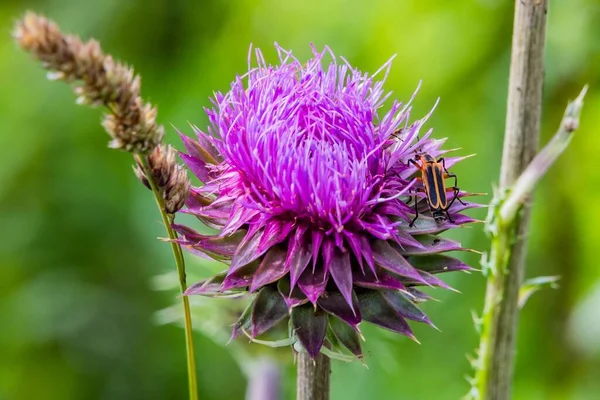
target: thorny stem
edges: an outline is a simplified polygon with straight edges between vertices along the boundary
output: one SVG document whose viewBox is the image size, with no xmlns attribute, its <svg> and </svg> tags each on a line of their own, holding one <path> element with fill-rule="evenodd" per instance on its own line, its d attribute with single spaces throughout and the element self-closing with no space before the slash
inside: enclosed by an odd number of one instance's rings
<svg viewBox="0 0 600 400">
<path fill-rule="evenodd" d="M 298 356 L 297 379 L 297 400 L 329 400 L 330 369 L 330 359 L 323 354 L 319 354 L 314 361 L 306 351 L 301 351 Z"/>
<path fill-rule="evenodd" d="M 503 193 L 497 193 L 491 206 L 486 225 L 487 230 L 492 242 L 489 258 L 483 262 L 484 270 L 487 274 L 487 285 L 485 303 L 483 313 L 480 321 L 481 327 L 481 339 L 478 353 L 479 357 L 475 363 L 476 372 L 470 397 L 476 399 L 504 399 L 509 397 L 497 397 L 505 394 L 498 392 L 496 387 L 490 386 L 490 382 L 495 382 L 499 370 L 494 362 L 496 357 L 493 339 L 496 335 L 498 314 L 503 298 L 508 295 L 502 291 L 505 287 L 512 248 L 515 242 L 515 225 L 519 210 L 523 205 L 539 180 L 567 147 L 573 135 L 579 124 L 579 117 L 583 104 L 583 99 L 587 90 L 587 85 L 575 100 L 569 103 L 558 130 L 549 143 L 540 151 L 518 179 L 510 190 Z M 517 289 L 517 297 L 519 292 L 520 285 Z"/>
<path fill-rule="evenodd" d="M 486 223 L 486 229 L 491 239 L 491 250 L 488 258 L 481 261 L 488 279 L 483 314 L 477 323 L 481 334 L 478 358 L 474 361 L 475 373 L 472 383 L 472 388 L 467 398 L 481 400 L 509 400 L 514 364 L 515 340 L 519 303 L 519 294 L 524 273 L 525 235 L 528 219 L 528 205 L 529 197 L 536 184 L 567 147 L 574 131 L 579 127 L 579 117 L 587 89 L 586 85 L 575 100 L 568 104 L 557 133 L 529 164 L 522 159 L 530 152 L 531 148 L 525 148 L 523 143 L 536 144 L 541 112 L 541 90 L 535 91 L 531 88 L 528 96 L 520 98 L 510 91 L 504 161 L 502 166 L 501 187 L 495 194 Z M 529 73 L 515 74 L 511 70 L 511 89 L 514 82 L 526 84 L 536 80 L 540 84 L 541 59 L 537 64 L 525 69 Z M 531 109 L 520 114 L 515 106 L 524 110 Z M 545 1 L 538 1 L 541 7 L 546 7 Z M 543 46 L 543 39 L 538 38 L 538 45 Z M 541 55 L 541 47 L 534 58 Z M 519 137 L 522 148 L 517 147 Z M 539 11 L 545 15 L 546 8 Z M 533 139 L 525 135 L 535 135 Z M 510 127 L 515 128 L 514 134 Z"/>
<path fill-rule="evenodd" d="M 487 284 L 484 308 L 480 323 L 481 332 L 480 345 L 475 363 L 476 370 L 470 397 L 475 399 L 496 400 L 509 400 L 511 393 L 518 314 L 518 297 L 524 274 L 526 247 L 526 234 L 529 223 L 530 207 L 525 203 L 521 208 L 521 213 L 510 221 L 503 221 L 499 213 L 504 200 L 504 196 L 536 154 L 541 117 L 542 89 L 544 70 L 543 60 L 548 0 L 515 0 L 515 7 L 506 123 L 499 193 L 490 210 L 487 226 L 492 241 L 489 259 L 482 264 L 487 275 Z"/>
<path fill-rule="evenodd" d="M 151 177 L 152 175 L 147 157 L 139 154 L 135 154 L 135 159 L 143 168 L 149 183 L 162 218 L 163 223 L 167 231 L 177 268 L 181 293 L 183 294 L 187 288 L 184 258 L 180 244 L 174 241 L 178 237 L 172 228 L 173 216 L 169 215 L 165 210 L 165 203 L 155 183 Z M 182 296 L 182 300 L 184 313 L 184 325 L 186 344 L 189 396 L 189 400 L 198 400 L 198 392 L 196 368 L 191 315 L 188 296 Z"/>
</svg>

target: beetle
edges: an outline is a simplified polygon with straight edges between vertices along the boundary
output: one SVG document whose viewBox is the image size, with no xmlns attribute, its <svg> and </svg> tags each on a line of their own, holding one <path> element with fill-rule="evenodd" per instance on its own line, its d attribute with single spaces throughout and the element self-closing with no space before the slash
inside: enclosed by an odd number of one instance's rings
<svg viewBox="0 0 600 400">
<path fill-rule="evenodd" d="M 422 182 L 424 188 L 415 190 L 425 192 L 427 203 L 434 219 L 437 223 L 441 223 L 447 220 L 454 223 L 448 211 L 452 205 L 457 199 L 461 204 L 466 205 L 458 196 L 460 190 L 457 185 L 457 176 L 446 169 L 444 157 L 436 159 L 427 153 L 423 152 L 418 152 L 413 159 L 409 159 L 409 163 L 415 166 L 421 173 L 421 177 L 416 178 Z M 418 202 L 415 198 L 415 216 L 408 227 L 412 227 L 419 216 L 418 207 Z M 447 178 L 454 178 L 454 185 L 450 187 L 446 187 L 445 182 Z M 453 197 L 449 201 L 446 193 L 453 192 Z"/>
<path fill-rule="evenodd" d="M 459 189 L 456 175 L 448 171 L 445 165 L 445 160 L 443 157 L 436 160 L 433 156 L 418 149 L 413 160 L 409 158 L 408 163 L 414 165 L 420 172 L 422 176 L 415 178 L 423 183 L 423 188 L 416 189 L 417 192 L 425 192 L 428 206 L 436 223 L 441 223 L 447 220 L 454 223 L 448 211 L 452 205 L 457 199 L 461 204 L 466 205 L 458 196 L 460 189 Z M 419 216 L 417 199 L 415 199 L 415 218 L 410 222 L 409 227 L 412 227 Z M 406 128 L 400 128 L 392 133 L 392 136 L 402 141 L 400 136 Z M 454 178 L 454 185 L 451 187 L 446 187 L 445 180 L 449 178 Z M 453 192 L 453 197 L 449 202 L 446 193 Z M 410 198 L 407 203 L 410 203 Z M 417 142 L 419 140 L 417 135 Z"/>
</svg>

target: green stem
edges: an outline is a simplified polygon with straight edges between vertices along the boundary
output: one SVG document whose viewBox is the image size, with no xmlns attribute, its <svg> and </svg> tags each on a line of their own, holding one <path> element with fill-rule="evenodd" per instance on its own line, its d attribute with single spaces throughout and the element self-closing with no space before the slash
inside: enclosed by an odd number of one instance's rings
<svg viewBox="0 0 600 400">
<path fill-rule="evenodd" d="M 491 247 L 489 260 L 484 261 L 483 269 L 487 275 L 487 281 L 483 312 L 478 323 L 480 330 L 480 344 L 477 354 L 478 358 L 475 362 L 475 374 L 472 388 L 469 399 L 485 399 L 490 391 L 488 385 L 493 368 L 496 347 L 495 346 L 499 320 L 499 309 L 504 297 L 504 289 L 511 249 L 510 247 L 511 227 L 496 219 L 495 224 L 496 231 L 491 233 Z M 490 211 L 498 217 L 499 205 L 497 209 Z"/>
<path fill-rule="evenodd" d="M 500 211 L 516 181 L 534 157 L 537 149 L 541 116 L 544 69 L 544 49 L 547 7 L 549 0 L 515 0 L 515 5 L 505 132 L 498 193 L 491 207 L 486 227 L 491 237 L 491 248 L 489 258 L 484 264 L 484 269 L 487 274 L 487 288 L 483 313 L 481 319 L 481 336 L 477 359 L 474 363 L 476 371 L 470 397 L 479 400 L 510 400 L 511 394 L 518 316 L 518 296 L 525 270 L 525 258 L 530 205 L 519 203 L 519 214 L 508 215 Z"/>
<path fill-rule="evenodd" d="M 177 239 L 177 235 L 172 228 L 172 225 L 174 216 L 168 214 L 165 210 L 165 203 L 155 183 L 151 178 L 151 174 L 147 158 L 136 154 L 135 159 L 142 167 L 150 185 L 156 202 L 162 218 L 163 223 L 171 240 L 170 244 L 176 263 L 181 293 L 183 294 L 187 288 L 184 257 L 181 247 L 174 239 Z M 182 296 L 182 300 L 184 313 L 184 325 L 186 345 L 189 397 L 190 400 L 198 400 L 198 391 L 196 369 L 194 353 L 193 336 L 191 315 L 190 311 L 189 300 L 187 296 Z"/>
</svg>

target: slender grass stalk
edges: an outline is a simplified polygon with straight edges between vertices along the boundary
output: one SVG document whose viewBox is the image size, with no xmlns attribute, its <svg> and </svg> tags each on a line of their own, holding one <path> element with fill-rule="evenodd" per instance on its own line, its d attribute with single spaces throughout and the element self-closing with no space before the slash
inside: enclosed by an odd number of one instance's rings
<svg viewBox="0 0 600 400">
<path fill-rule="evenodd" d="M 331 367 L 329 358 L 323 354 L 319 354 L 313 361 L 307 352 L 303 351 L 298 354 L 297 381 L 297 400 L 329 400 L 330 388 L 329 389 Z"/>
<path fill-rule="evenodd" d="M 181 294 L 183 294 L 187 288 L 184 256 L 180 245 L 175 241 L 177 235 L 172 228 L 174 215 L 166 213 L 165 202 L 156 184 L 153 179 L 147 179 L 150 186 L 169 238 L 177 269 Z M 189 300 L 187 296 L 182 296 L 182 301 L 184 313 L 184 324 L 186 347 L 188 377 L 189 395 L 190 400 L 198 400 L 198 392 L 197 377 L 195 361 L 195 354 L 193 340 L 193 332 Z M 145 174 L 149 178 L 152 174 L 147 157 L 136 154 L 134 157 L 137 163 L 142 166 Z"/>
<path fill-rule="evenodd" d="M 140 95 L 140 79 L 133 70 L 104 53 L 97 41 L 91 40 L 84 42 L 77 36 L 63 34 L 56 23 L 29 11 L 15 26 L 13 37 L 20 47 L 32 54 L 49 71 L 48 77 L 53 80 L 61 80 L 73 84 L 78 103 L 94 106 L 104 106 L 108 111 L 102 124 L 112 139 L 108 147 L 131 152 L 142 171 L 135 170 L 138 177 L 152 190 L 169 237 L 172 241 L 177 237 L 171 226 L 174 213 L 183 206 L 189 191 L 189 180 L 184 168 L 177 164 L 174 151 L 161 145 L 165 129 L 156 122 L 157 109 L 151 104 L 144 102 Z M 190 309 L 187 297 L 183 297 L 189 390 L 189 400 L 198 400 L 198 394 Z M 180 244 L 170 241 L 177 267 L 182 295 L 186 288 L 185 266 Z"/>
</svg>

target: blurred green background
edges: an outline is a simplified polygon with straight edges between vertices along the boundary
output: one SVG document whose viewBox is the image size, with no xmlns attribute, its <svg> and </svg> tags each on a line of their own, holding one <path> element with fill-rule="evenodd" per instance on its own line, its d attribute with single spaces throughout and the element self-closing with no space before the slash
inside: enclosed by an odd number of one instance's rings
<svg viewBox="0 0 600 400">
<path fill-rule="evenodd" d="M 498 176 L 503 134 L 513 10 L 513 1 L 488 0 L 456 1 L 439 0 L 301 1 L 156 0 L 83 2 L 72 0 L 1 0 L 0 5 L 0 363 L 0 399 L 146 399 L 185 398 L 187 390 L 183 330 L 174 324 L 157 325 L 157 312 L 177 303 L 176 290 L 156 291 L 174 267 L 168 246 L 155 239 L 164 234 L 150 194 L 133 177 L 130 155 L 107 149 L 99 111 L 74 105 L 74 96 L 65 84 L 48 82 L 42 69 L 14 45 L 9 35 L 13 22 L 29 8 L 56 19 L 65 31 L 99 39 L 107 52 L 133 65 L 143 78 L 143 96 L 159 106 L 159 120 L 167 127 L 167 140 L 182 148 L 171 124 L 189 132 L 188 121 L 203 127 L 208 122 L 202 110 L 214 90 L 227 90 L 231 78 L 246 70 L 249 43 L 262 48 L 271 61 L 275 61 L 273 41 L 293 50 L 301 59 L 310 56 L 309 43 L 326 44 L 359 68 L 372 73 L 392 55 L 397 54 L 386 88 L 406 100 L 422 78 L 423 87 L 415 102 L 415 117 L 426 113 L 439 95 L 441 102 L 429 124 L 437 137 L 449 137 L 448 145 L 478 155 L 454 168 L 464 189 L 489 193 Z M 596 0 L 551 0 L 548 24 L 542 143 L 554 133 L 566 104 L 588 82 L 590 87 L 577 137 L 536 191 L 527 275 L 562 275 L 559 289 L 536 293 L 524 310 L 520 321 L 514 399 L 600 399 L 600 270 L 597 253 L 600 240 L 600 171 L 597 166 L 600 143 L 600 3 Z M 414 327 L 421 344 L 365 326 L 368 370 L 358 363 L 333 362 L 332 399 L 457 399 L 469 389 L 464 377 L 471 372 L 465 354 L 472 354 L 478 342 L 470 311 L 481 311 L 484 279 L 476 273 L 450 275 L 447 281 L 463 293 L 434 292 L 442 302 L 423 306 L 443 333 L 423 326 Z M 246 377 L 232 354 L 239 347 L 226 348 L 216 336 L 200 332 L 195 335 L 201 399 L 243 399 Z M 451 234 L 468 246 L 485 251 L 488 246 L 480 225 Z M 289 364 L 284 371 L 284 399 L 294 398 L 294 368 Z M 190 274 L 200 277 L 208 275 L 208 265 L 188 256 Z M 197 325 L 216 316 L 196 312 Z M 483 218 L 486 211 L 477 209 L 472 215 Z M 478 267 L 477 255 L 465 259 Z"/>
</svg>

